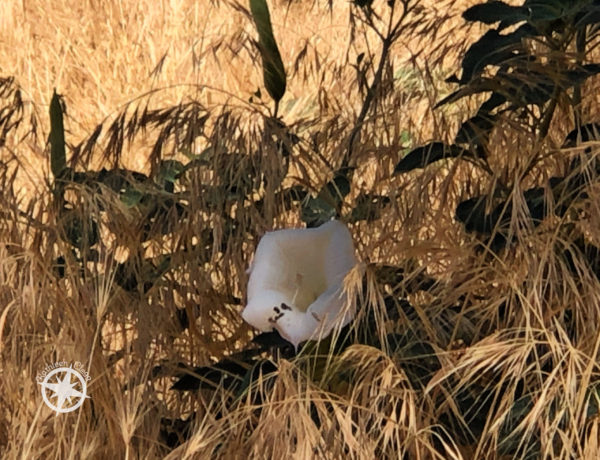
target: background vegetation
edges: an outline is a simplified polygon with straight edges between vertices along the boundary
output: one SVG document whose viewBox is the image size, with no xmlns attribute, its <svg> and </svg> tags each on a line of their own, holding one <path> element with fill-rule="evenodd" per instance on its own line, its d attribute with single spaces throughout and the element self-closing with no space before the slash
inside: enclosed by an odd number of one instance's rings
<svg viewBox="0 0 600 460">
<path fill-rule="evenodd" d="M 287 78 L 283 79 L 263 21 L 254 21 L 246 1 L 103 2 L 2 2 L 0 85 L 0 455 L 7 458 L 575 458 L 598 458 L 600 270 L 597 150 L 597 31 L 600 9 L 593 1 L 540 0 L 472 7 L 476 2 L 394 1 L 270 1 L 274 37 Z M 347 281 L 360 307 L 356 322 L 320 344 L 307 343 L 297 355 L 277 334 L 256 335 L 240 318 L 251 255 L 262 234 L 270 229 L 319 224 L 335 216 L 348 224 L 366 272 Z M 57 415 L 44 405 L 34 376 L 54 361 L 80 361 L 90 368 L 89 400 L 75 413 Z"/>
</svg>

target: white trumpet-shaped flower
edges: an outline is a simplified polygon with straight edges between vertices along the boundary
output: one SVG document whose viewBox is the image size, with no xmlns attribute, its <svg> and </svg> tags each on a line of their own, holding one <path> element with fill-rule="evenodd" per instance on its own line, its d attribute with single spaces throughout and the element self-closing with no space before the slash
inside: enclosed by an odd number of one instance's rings
<svg viewBox="0 0 600 460">
<path fill-rule="evenodd" d="M 247 294 L 247 304 L 242 314 L 244 320 L 259 330 L 266 332 L 277 329 L 280 335 L 297 347 L 302 341 L 327 337 L 334 327 L 347 325 L 354 316 L 354 308 L 349 305 L 343 282 L 346 275 L 356 264 L 352 239 L 348 228 L 340 221 L 330 221 L 317 228 L 301 229 L 285 229 L 266 233 L 259 242 L 250 270 Z"/>
</svg>

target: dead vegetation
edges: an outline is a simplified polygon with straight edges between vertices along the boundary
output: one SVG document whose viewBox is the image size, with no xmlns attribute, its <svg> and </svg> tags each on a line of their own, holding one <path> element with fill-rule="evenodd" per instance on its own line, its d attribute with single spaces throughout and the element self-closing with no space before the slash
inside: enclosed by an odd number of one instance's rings
<svg viewBox="0 0 600 460">
<path fill-rule="evenodd" d="M 450 159 L 400 176 L 393 169 L 408 150 L 434 140 L 449 142 L 480 101 L 467 99 L 433 109 L 450 90 L 443 80 L 456 70 L 459 57 L 482 30 L 466 27 L 459 14 L 473 2 L 408 2 L 415 7 L 404 16 L 400 0 L 391 22 L 399 21 L 399 36 L 387 49 L 373 28 L 387 28 L 387 2 L 378 2 L 372 18 L 346 2 L 270 2 L 275 32 L 287 72 L 288 88 L 275 119 L 263 83 L 253 27 L 244 1 L 164 2 L 156 10 L 147 2 L 81 2 L 78 11 L 55 0 L 44 2 L 5 2 L 13 9 L 1 17 L 13 30 L 2 46 L 0 94 L 0 453 L 3 458 L 527 458 L 598 458 L 600 275 L 597 144 L 591 137 L 564 144 L 573 122 L 568 103 L 559 102 L 546 138 L 539 140 L 508 117 L 494 129 L 489 140 L 488 174 L 471 161 Z M 267 230 L 320 221 L 330 211 L 348 223 L 367 273 L 351 286 L 360 304 L 357 320 L 331 339 L 306 345 L 298 355 L 274 337 L 254 339 L 254 332 L 241 320 L 247 269 L 259 237 Z M 83 362 L 90 370 L 89 398 L 77 412 L 56 415 L 42 401 L 35 374 L 54 361 Z M 488 238 L 461 225 L 456 206 L 474 196 L 497 197 L 498 183 L 509 184 L 505 227 Z M 538 186 L 557 203 L 565 197 L 547 185 L 553 175 L 576 180 L 578 196 L 533 226 L 525 191 Z M 48 106 L 54 86 L 62 96 L 68 162 L 59 174 L 51 167 Z M 585 123 L 597 122 L 596 78 L 590 78 L 582 89 L 581 115 Z M 575 158 L 579 169 L 569 172 Z"/>
</svg>

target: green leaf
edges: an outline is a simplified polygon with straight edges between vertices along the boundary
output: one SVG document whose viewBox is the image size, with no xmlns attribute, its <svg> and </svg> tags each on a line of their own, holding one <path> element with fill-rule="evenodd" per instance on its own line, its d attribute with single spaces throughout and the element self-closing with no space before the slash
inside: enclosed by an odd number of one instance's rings
<svg viewBox="0 0 600 460">
<path fill-rule="evenodd" d="M 342 170 L 336 171 L 332 180 L 326 184 L 320 194 L 321 198 L 336 204 L 337 206 L 343 199 L 343 198 L 349 194 L 351 189 L 351 184 L 348 176 L 352 171 L 348 168 Z"/>
<path fill-rule="evenodd" d="M 596 123 L 590 123 L 581 126 L 571 131 L 566 137 L 563 143 L 562 148 L 571 148 L 579 145 L 579 142 L 583 143 L 592 141 L 596 141 L 600 139 L 600 124 Z"/>
<path fill-rule="evenodd" d="M 496 116 L 486 113 L 478 113 L 478 114 L 464 122 L 459 129 L 455 138 L 455 143 L 460 144 L 467 144 L 473 146 L 478 146 L 486 142 L 496 122 Z"/>
<path fill-rule="evenodd" d="M 570 12 L 569 6 L 568 4 L 572 2 L 566 2 L 563 0 L 526 0 L 523 7 L 529 10 L 530 22 L 536 23 L 543 22 L 550 22 L 561 18 Z"/>
<path fill-rule="evenodd" d="M 576 16 L 575 25 L 578 29 L 587 25 L 596 24 L 600 22 L 600 5 L 593 4 L 591 5 L 587 5 L 578 12 Z"/>
<path fill-rule="evenodd" d="M 160 163 L 160 167 L 155 179 L 155 182 L 165 190 L 170 193 L 173 193 L 174 189 L 174 185 L 180 175 L 184 170 L 184 165 L 180 161 L 174 160 L 162 160 Z"/>
<path fill-rule="evenodd" d="M 477 232 L 487 234 L 491 233 L 495 226 L 496 222 L 492 216 L 486 212 L 488 205 L 488 201 L 486 196 L 477 196 L 460 202 L 457 207 L 455 216 L 457 220 L 463 223 L 467 232 Z"/>
<path fill-rule="evenodd" d="M 382 195 L 361 193 L 357 198 L 356 203 L 351 213 L 349 221 L 351 223 L 362 221 L 372 222 L 380 218 L 383 210 L 389 205 L 391 201 L 389 197 Z"/>
<path fill-rule="evenodd" d="M 598 415 L 600 407 L 600 382 L 595 382 L 589 387 L 586 393 L 588 402 L 587 410 L 586 414 L 587 418 L 594 417 Z"/>
<path fill-rule="evenodd" d="M 466 10 L 463 14 L 463 18 L 468 21 L 477 22 L 481 22 L 487 24 L 492 24 L 496 22 L 503 21 L 507 25 L 511 25 L 528 19 L 528 9 L 524 7 L 512 6 L 500 1 L 492 1 L 485 3 L 476 5 Z"/>
<path fill-rule="evenodd" d="M 510 226 L 513 210 L 512 198 L 508 197 L 498 200 L 493 201 L 494 206 L 490 213 L 486 213 L 490 203 L 486 196 L 477 196 L 459 203 L 456 209 L 456 219 L 463 223 L 467 232 L 477 232 L 483 234 L 491 234 L 496 231 L 503 232 Z M 546 218 L 549 212 L 553 212 L 549 208 L 549 204 L 546 199 L 546 189 L 543 187 L 534 187 L 523 192 L 523 197 L 529 213 L 529 218 L 532 225 L 537 226 Z M 554 185 L 555 189 L 560 183 L 562 178 L 555 178 Z"/>
<path fill-rule="evenodd" d="M 87 251 L 92 246 L 96 244 L 99 240 L 99 231 L 97 222 L 91 218 L 85 218 L 78 212 L 74 210 L 66 210 L 64 214 L 61 218 L 61 224 L 67 241 L 73 246 L 83 251 Z"/>
<path fill-rule="evenodd" d="M 471 45 L 465 54 L 462 63 L 462 75 L 459 83 L 467 83 L 472 79 L 474 75 L 478 75 L 489 65 L 498 65 L 508 60 L 514 59 L 516 52 L 522 50 L 522 39 L 528 37 L 536 35 L 536 31 L 530 24 L 525 24 L 512 33 L 505 35 L 500 34 L 494 29 L 489 31 L 485 34 L 476 42 Z"/>
<path fill-rule="evenodd" d="M 49 114 L 51 126 L 50 135 L 51 157 L 51 170 L 55 179 L 61 178 L 66 170 L 66 159 L 65 142 L 63 118 L 63 111 L 60 98 L 55 89 L 50 104 Z"/>
<path fill-rule="evenodd" d="M 279 50 L 273 34 L 268 6 L 265 0 L 250 0 L 250 7 L 252 14 L 259 36 L 259 48 L 263 64 L 263 72 L 265 87 L 270 95 L 277 104 L 283 96 L 286 89 L 286 78 L 285 71 Z"/>
<path fill-rule="evenodd" d="M 425 388 L 430 380 L 440 368 L 441 366 L 434 350 L 430 344 L 420 339 L 414 332 L 409 329 L 403 333 L 389 333 L 386 337 L 386 341 L 389 347 L 393 352 L 394 360 L 404 372 L 414 388 Z"/>
<path fill-rule="evenodd" d="M 455 158 L 462 155 L 467 155 L 471 153 L 464 148 L 457 145 L 447 145 L 441 142 L 433 142 L 423 146 L 419 147 L 409 152 L 396 166 L 394 172 L 395 174 L 402 173 L 425 167 L 430 164 L 446 158 Z"/>
<path fill-rule="evenodd" d="M 319 197 L 310 197 L 302 204 L 301 213 L 301 220 L 306 223 L 308 227 L 316 227 L 336 217 L 337 213 L 336 207 L 331 203 Z"/>
<path fill-rule="evenodd" d="M 351 192 L 351 175 L 354 169 L 353 167 L 346 167 L 335 171 L 333 179 L 324 185 L 316 197 L 310 197 L 302 203 L 301 216 L 302 220 L 310 227 L 318 226 L 338 216 L 343 200 Z"/>
<path fill-rule="evenodd" d="M 514 66 L 500 71 L 490 78 L 479 77 L 449 95 L 436 104 L 436 108 L 446 104 L 454 102 L 464 97 L 491 91 L 496 93 L 512 103 L 514 108 L 529 105 L 543 105 L 555 96 L 557 91 L 564 91 L 578 84 L 582 83 L 588 78 L 600 72 L 600 64 L 587 64 L 571 70 L 558 69 L 554 66 L 547 66 L 532 70 L 527 67 L 527 61 L 516 60 Z"/>
<path fill-rule="evenodd" d="M 534 402 L 531 395 L 525 395 L 514 402 L 507 415 L 500 429 L 498 445 L 498 451 L 504 455 L 513 455 L 522 447 L 523 439 L 519 431 L 515 431 L 534 407 Z"/>
<path fill-rule="evenodd" d="M 123 203 L 129 208 L 135 207 L 135 206 L 139 205 L 141 201 L 145 194 L 133 186 L 129 186 L 121 195 L 120 198 Z"/>
<path fill-rule="evenodd" d="M 168 271 L 173 267 L 171 266 L 172 258 L 170 254 L 160 256 L 155 259 L 144 259 L 140 260 L 135 257 L 131 256 L 124 262 L 117 265 L 115 276 L 116 283 L 128 292 L 133 292 L 141 290 L 141 292 L 145 293 L 150 290 L 159 279 Z"/>
<path fill-rule="evenodd" d="M 145 184 L 152 185 L 148 176 L 138 172 L 120 168 L 110 169 L 103 168 L 99 171 L 76 171 L 73 175 L 73 181 L 82 184 L 95 190 L 99 190 L 99 183 L 115 192 L 120 193 L 132 184 L 137 184 L 142 187 Z"/>
<path fill-rule="evenodd" d="M 159 183 L 165 181 L 173 183 L 178 179 L 179 175 L 184 169 L 184 165 L 180 161 L 174 160 L 162 160 L 160 163 L 160 168 L 157 177 Z"/>
</svg>

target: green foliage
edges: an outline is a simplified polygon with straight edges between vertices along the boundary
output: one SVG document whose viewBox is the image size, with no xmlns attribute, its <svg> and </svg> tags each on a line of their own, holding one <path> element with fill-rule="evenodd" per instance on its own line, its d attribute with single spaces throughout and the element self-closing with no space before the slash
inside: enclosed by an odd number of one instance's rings
<svg viewBox="0 0 600 460">
<path fill-rule="evenodd" d="M 316 197 L 309 196 L 302 204 L 301 215 L 301 219 L 306 223 L 308 227 L 316 227 L 332 219 L 340 216 L 341 208 L 344 198 L 350 193 L 351 189 L 350 177 L 351 169 L 346 168 L 336 172 L 332 180 L 325 184 Z"/>
<path fill-rule="evenodd" d="M 399 162 L 395 168 L 395 173 L 400 173 L 415 170 L 413 169 L 424 168 L 428 165 L 446 158 L 455 158 L 464 155 L 473 155 L 464 148 L 457 145 L 446 145 L 440 142 L 432 142 L 432 143 L 412 150 L 406 154 L 403 159 Z"/>
<path fill-rule="evenodd" d="M 569 60 L 567 50 L 574 45 L 577 34 L 585 34 L 585 44 L 577 51 L 585 56 L 585 47 L 594 40 L 598 33 L 597 29 L 587 29 L 588 25 L 600 20 L 595 14 L 598 8 L 592 0 L 567 2 L 550 0 L 527 1 L 521 6 L 513 6 L 497 1 L 475 5 L 464 12 L 463 17 L 469 21 L 490 24 L 499 23 L 495 29 L 491 29 L 469 47 L 463 58 L 461 78 L 453 77 L 449 80 L 459 83 L 461 87 L 437 105 L 442 105 L 466 96 L 491 91 L 490 99 L 480 107 L 480 113 L 490 114 L 499 112 L 503 109 L 517 111 L 530 104 L 542 106 L 550 100 L 554 100 L 570 88 L 581 85 L 586 79 L 600 71 L 600 65 Z M 516 30 L 503 34 L 502 30 L 512 25 L 520 25 Z M 534 41 L 542 45 L 534 49 L 530 45 Z"/>
<path fill-rule="evenodd" d="M 59 95 L 54 91 L 50 104 L 50 108 L 49 110 L 51 126 L 50 137 L 49 136 L 51 149 L 50 158 L 51 170 L 55 180 L 60 180 L 62 177 L 66 169 L 66 159 L 65 142 L 63 118 L 63 103 L 62 103 Z"/>
<path fill-rule="evenodd" d="M 376 194 L 362 193 L 356 198 L 356 203 L 350 215 L 348 220 L 353 223 L 361 221 L 373 222 L 379 220 L 382 216 L 383 211 L 390 205 L 392 200 L 388 196 Z"/>
<path fill-rule="evenodd" d="M 478 95 L 488 95 L 474 115 L 462 124 L 451 146 L 440 142 L 433 142 L 409 152 L 396 167 L 395 173 L 405 173 L 448 158 L 469 159 L 489 173 L 494 173 L 487 161 L 490 135 L 498 125 L 508 119 L 518 125 L 522 125 L 539 139 L 546 137 L 559 100 L 567 99 L 570 103 L 577 122 L 580 118 L 578 100 L 582 85 L 588 78 L 600 73 L 600 63 L 584 63 L 585 52 L 599 36 L 600 8 L 595 1 L 526 0 L 521 6 L 512 6 L 498 0 L 476 5 L 464 11 L 463 17 L 468 21 L 497 25 L 472 44 L 463 56 L 460 78 L 454 75 L 447 80 L 460 86 L 438 103 L 437 107 L 456 102 L 463 98 Z M 456 210 L 456 218 L 465 225 L 467 231 L 493 236 L 493 248 L 498 249 L 505 245 L 512 211 L 511 197 L 506 192 L 512 189 L 512 184 L 500 184 L 500 195 L 489 199 L 482 195 L 460 202 Z M 583 182 L 578 164 L 573 163 L 565 176 L 551 178 L 549 182 L 550 194 L 538 187 L 526 190 L 523 195 L 529 212 L 532 224 L 536 226 L 551 213 L 563 216 L 569 206 L 580 196 L 579 192 Z M 576 56 L 568 51 L 574 47 L 578 51 Z M 575 135 L 571 133 L 565 140 L 565 145 Z M 503 32 L 510 26 L 516 26 L 511 32 Z M 549 203 L 544 195 L 552 197 Z M 573 132 L 580 132 L 576 125 Z"/>
<path fill-rule="evenodd" d="M 265 87 L 270 95 L 274 100 L 276 104 L 280 101 L 284 94 L 286 89 L 286 78 L 285 71 L 279 50 L 275 39 L 273 33 L 268 6 L 266 0 L 250 0 L 250 7 L 252 14 L 259 36 L 259 49 L 261 54 L 263 66 L 263 72 Z"/>
<path fill-rule="evenodd" d="M 499 21 L 502 21 L 504 26 L 510 25 L 527 19 L 529 11 L 525 6 L 520 7 L 508 5 L 500 1 L 492 1 L 490 2 L 476 5 L 470 8 L 463 13 L 463 18 L 469 21 L 478 21 L 487 24 L 493 24 Z"/>
<path fill-rule="evenodd" d="M 458 87 L 439 102 L 436 107 L 456 103 L 467 97 L 477 97 L 478 104 L 474 114 L 462 123 L 452 143 L 433 141 L 412 150 L 396 165 L 395 174 L 407 174 L 443 161 L 467 161 L 479 168 L 483 176 L 490 178 L 491 190 L 461 200 L 456 206 L 454 216 L 467 233 L 473 233 L 480 242 L 477 248 L 496 257 L 506 247 L 513 248 L 521 243 L 523 232 L 534 231 L 545 222 L 560 222 L 552 231 L 572 240 L 569 250 L 558 250 L 555 257 L 577 278 L 582 274 L 582 265 L 600 280 L 600 248 L 583 237 L 573 238 L 577 210 L 585 207 L 590 178 L 600 175 L 600 169 L 590 147 L 570 161 L 564 173 L 547 179 L 543 185 L 521 187 L 522 182 L 535 180 L 532 173 L 548 155 L 547 136 L 559 106 L 571 108 L 573 129 L 564 139 L 562 148 L 572 148 L 586 142 L 597 142 L 600 138 L 596 123 L 583 124 L 581 101 L 585 82 L 600 72 L 600 63 L 588 61 L 600 35 L 600 4 L 595 1 L 527 0 L 517 7 L 497 0 L 476 5 L 463 12 L 464 19 L 493 26 L 467 49 L 460 66 L 461 73 L 447 79 Z M 481 385 L 474 376 L 453 395 L 456 413 L 443 422 L 452 432 L 466 432 L 462 443 L 471 444 L 483 434 L 495 408 L 488 402 L 505 396 L 507 390 L 495 385 Z M 502 416 L 498 431 L 497 454 L 538 459 L 542 448 L 537 434 L 525 440 L 521 428 L 534 409 L 535 396 L 522 390 L 521 382 Z M 492 133 L 509 125 L 513 131 L 524 132 L 542 147 L 542 155 L 536 149 L 505 153 L 505 157 L 492 163 L 490 157 L 498 154 L 498 145 L 491 145 Z M 517 175 L 506 174 L 506 160 L 515 155 L 527 166 Z M 588 417 L 597 411 L 597 394 L 591 390 Z M 547 417 L 557 417 L 558 407 L 550 403 Z M 536 356 L 539 364 L 544 360 Z"/>
</svg>

